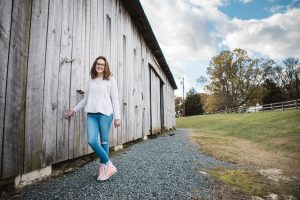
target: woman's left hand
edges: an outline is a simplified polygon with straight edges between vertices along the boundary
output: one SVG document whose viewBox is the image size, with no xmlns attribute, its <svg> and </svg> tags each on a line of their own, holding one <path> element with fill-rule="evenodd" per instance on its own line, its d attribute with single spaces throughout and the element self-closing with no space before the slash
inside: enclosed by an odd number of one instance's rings
<svg viewBox="0 0 300 200">
<path fill-rule="evenodd" d="M 121 120 L 119 119 L 115 119 L 114 122 L 114 127 L 116 128 L 120 126 L 121 124 Z"/>
</svg>

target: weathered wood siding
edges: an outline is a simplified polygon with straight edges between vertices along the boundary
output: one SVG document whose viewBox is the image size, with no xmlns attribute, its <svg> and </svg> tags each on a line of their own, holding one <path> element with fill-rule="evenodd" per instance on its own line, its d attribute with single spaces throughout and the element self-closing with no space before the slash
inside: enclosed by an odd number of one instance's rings
<svg viewBox="0 0 300 200">
<path fill-rule="evenodd" d="M 27 82 L 26 105 L 25 128 L 25 135 L 24 158 L 24 172 L 27 172 L 41 168 L 42 149 L 43 117 L 43 105 L 44 84 L 46 49 L 47 26 L 48 14 L 48 4 L 38 0 L 34 0 L 32 6 L 31 26 L 30 33 L 29 55 L 28 62 Z"/>
<path fill-rule="evenodd" d="M 8 61 L 6 65 L 1 65 L 1 69 L 6 68 L 7 75 L 6 79 L 5 102 L 4 110 L 0 111 L 4 113 L 3 126 L 2 147 L 2 177 L 7 178 L 23 172 L 23 166 L 24 156 L 23 152 L 24 148 L 25 114 L 27 65 L 28 63 L 28 52 L 30 29 L 31 5 L 31 0 L 25 0 L 23 1 L 17 1 L 13 2 L 12 10 L 10 10 L 12 17 L 12 21 L 10 29 L 10 34 L 8 50 Z M 8 9 L 4 14 L 9 11 Z"/>
<path fill-rule="evenodd" d="M 8 1 L 2 0 L 0 2 L 0 23 L 1 27 L 0 32 L 0 65 L 1 69 L 0 74 L 0 162 L 1 160 L 0 167 L 0 177 L 2 177 L 2 155 L 4 131 L 4 126 L 5 108 L 6 92 L 7 72 L 9 53 L 9 47 L 10 35 L 11 25 L 12 5 L 12 1 Z"/>
<path fill-rule="evenodd" d="M 0 62 L 1 66 L 0 79 L 0 179 L 5 179 L 35 170 L 55 163 L 91 153 L 92 149 L 87 145 L 86 124 L 86 113 L 82 110 L 69 120 L 64 119 L 65 110 L 74 106 L 83 98 L 86 83 L 89 78 L 89 73 L 92 63 L 97 56 L 103 55 L 108 58 L 112 72 L 118 83 L 122 125 L 118 128 L 112 128 L 110 138 L 110 145 L 115 146 L 155 133 L 163 128 L 171 128 L 175 126 L 174 88 L 161 68 L 149 46 L 127 11 L 119 0 L 18 0 L 10 1 L 0 0 Z"/>
</svg>

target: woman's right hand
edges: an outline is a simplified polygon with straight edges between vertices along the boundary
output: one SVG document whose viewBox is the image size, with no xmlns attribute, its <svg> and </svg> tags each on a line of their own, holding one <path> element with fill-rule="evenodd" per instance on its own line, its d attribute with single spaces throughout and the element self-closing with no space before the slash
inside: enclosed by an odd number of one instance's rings
<svg viewBox="0 0 300 200">
<path fill-rule="evenodd" d="M 71 110 L 67 110 L 65 114 L 65 119 L 69 119 L 74 113 L 74 110 L 70 109 Z"/>
</svg>

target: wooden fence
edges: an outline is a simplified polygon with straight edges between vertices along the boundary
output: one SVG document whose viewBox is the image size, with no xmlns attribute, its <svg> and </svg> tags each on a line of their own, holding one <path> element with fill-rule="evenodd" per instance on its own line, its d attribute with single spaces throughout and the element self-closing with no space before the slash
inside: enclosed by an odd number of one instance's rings
<svg viewBox="0 0 300 200">
<path fill-rule="evenodd" d="M 262 112 L 267 111 L 282 110 L 295 109 L 299 109 L 300 107 L 300 99 L 296 99 L 294 100 L 286 101 L 267 104 L 262 105 L 254 107 L 248 107 L 250 106 L 239 108 L 231 108 L 228 110 L 222 110 L 216 112 L 218 113 L 235 113 L 240 112 L 238 113 L 249 112 Z M 251 108 L 257 108 L 255 109 L 249 109 Z"/>
<path fill-rule="evenodd" d="M 300 108 L 300 99 L 296 99 L 296 100 L 287 101 L 274 103 L 268 104 L 264 104 L 262 110 L 262 111 L 266 111 L 281 110 L 292 109 L 296 109 Z"/>
</svg>

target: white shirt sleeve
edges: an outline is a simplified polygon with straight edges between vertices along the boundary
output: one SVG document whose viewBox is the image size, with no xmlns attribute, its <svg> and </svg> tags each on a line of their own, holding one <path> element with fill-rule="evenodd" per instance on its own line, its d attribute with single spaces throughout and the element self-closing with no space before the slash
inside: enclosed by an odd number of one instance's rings
<svg viewBox="0 0 300 200">
<path fill-rule="evenodd" d="M 85 85 L 85 91 L 83 99 L 73 108 L 73 111 L 76 112 L 80 110 L 86 105 L 88 96 L 88 91 L 89 93 L 88 88 L 89 88 L 88 85 L 89 82 L 87 81 Z"/>
<path fill-rule="evenodd" d="M 111 77 L 110 92 L 111 99 L 113 108 L 114 119 L 121 119 L 120 114 L 119 106 L 118 91 L 116 80 L 115 81 L 114 77 Z"/>
</svg>

